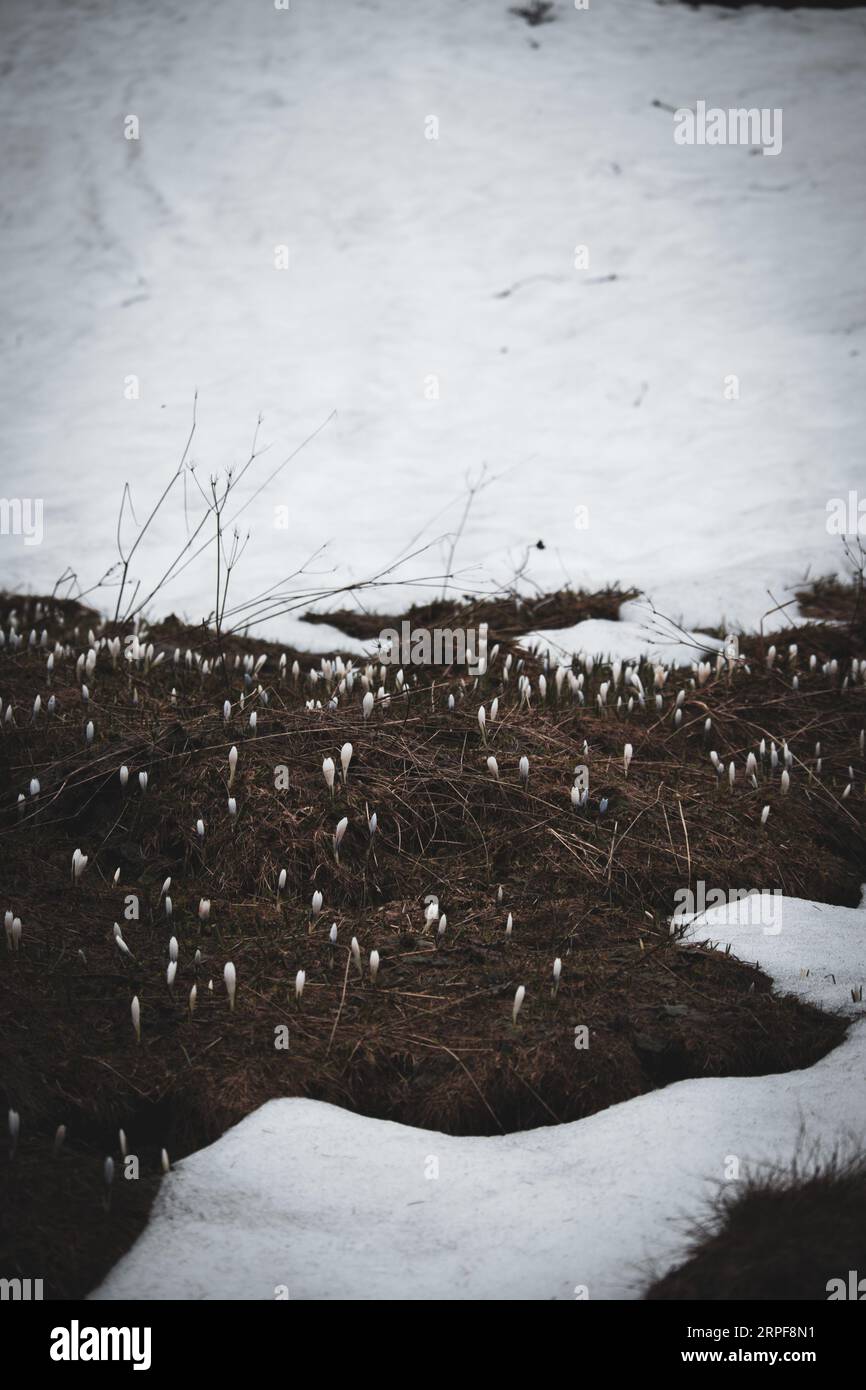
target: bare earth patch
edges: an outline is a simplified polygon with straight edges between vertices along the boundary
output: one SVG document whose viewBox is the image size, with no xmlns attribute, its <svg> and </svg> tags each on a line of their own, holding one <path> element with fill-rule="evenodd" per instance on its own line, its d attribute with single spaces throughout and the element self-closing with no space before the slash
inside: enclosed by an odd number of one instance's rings
<svg viewBox="0 0 866 1390">
<path fill-rule="evenodd" d="M 369 671 L 373 713 L 362 715 L 365 671 L 318 665 L 295 674 L 272 644 L 227 642 L 225 671 L 215 643 L 173 621 L 142 635 L 138 661 L 100 649 L 92 673 L 75 669 L 98 619 L 71 606 L 9 599 L 23 642 L 0 653 L 0 696 L 13 713 L 0 736 L 3 907 L 22 920 L 20 947 L 0 951 L 0 1075 L 5 1103 L 21 1114 L 21 1139 L 14 1160 L 3 1154 L 0 1261 L 5 1272 L 45 1278 L 50 1295 L 80 1296 L 103 1274 L 145 1220 L 164 1147 L 173 1159 L 207 1143 L 268 1098 L 299 1095 L 454 1134 L 493 1134 L 575 1119 L 683 1077 L 758 1074 L 808 1066 L 842 1039 L 845 1022 L 775 993 L 761 970 L 678 940 L 667 925 L 677 892 L 700 881 L 722 890 L 752 888 L 853 905 L 862 879 L 865 693 L 860 671 L 808 660 L 814 646 L 743 642 L 750 657 L 732 670 L 670 671 L 658 687 L 652 666 L 638 668 L 644 703 L 622 669 L 577 667 L 564 679 L 508 641 L 480 681 L 452 670 Z M 138 1182 L 123 1181 L 118 1128 L 142 1165 Z M 786 739 L 792 752 L 788 793 L 769 757 Z M 576 765 L 588 768 L 589 799 L 576 809 L 570 793 Z M 222 973 L 229 960 L 237 971 L 236 1008 L 230 1010 Z M 110 1153 L 118 1166 L 106 1212 L 103 1162 Z M 85 875 L 72 884 L 73 850 L 89 855 Z M 340 748 L 353 743 L 348 782 L 340 776 Z M 326 757 L 337 766 L 333 798 L 321 772 Z M 175 981 L 166 980 L 172 936 L 179 946 Z M 133 996 L 141 1002 L 141 1042 L 130 1021 Z M 753 786 L 745 763 L 765 740 Z M 437 895 L 439 919 L 424 922 L 427 897 Z M 336 859 L 333 834 L 343 816 L 349 822 Z M 57 1125 L 68 1127 L 63 1152 L 52 1152 Z M 516 1024 L 511 1015 L 518 986 L 527 990 Z M 240 752 L 230 788 L 228 753 Z M 116 946 L 115 922 L 131 955 Z"/>
</svg>

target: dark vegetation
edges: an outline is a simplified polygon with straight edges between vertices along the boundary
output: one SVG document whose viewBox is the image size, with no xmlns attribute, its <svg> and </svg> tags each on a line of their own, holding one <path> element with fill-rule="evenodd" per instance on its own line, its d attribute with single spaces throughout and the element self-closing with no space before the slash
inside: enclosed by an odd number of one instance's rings
<svg viewBox="0 0 866 1390">
<path fill-rule="evenodd" d="M 862 1158 L 832 1159 L 753 1175 L 747 1182 L 723 1188 L 705 1222 L 693 1231 L 691 1248 L 683 1264 L 655 1282 L 645 1297 L 654 1300 L 826 1301 L 831 1294 L 837 1299 L 851 1297 L 849 1271 L 858 1282 L 866 1268 L 866 1164 Z M 866 1284 L 855 1296 L 866 1297 Z"/>
<path fill-rule="evenodd" d="M 0 1097 L 22 1117 L 17 1155 L 0 1154 L 0 1271 L 46 1279 L 48 1295 L 81 1295 L 100 1277 L 144 1221 L 164 1146 L 173 1160 L 213 1139 L 267 1098 L 298 1095 L 453 1134 L 492 1134 L 573 1119 L 683 1077 L 775 1072 L 809 1065 L 842 1039 L 846 1023 L 776 993 L 760 969 L 761 935 L 756 927 L 755 960 L 743 962 L 679 941 L 667 926 L 676 891 L 696 881 L 856 904 L 863 875 L 866 691 L 850 655 L 864 655 L 862 617 L 741 641 L 747 658 L 732 669 L 671 670 L 657 693 L 653 667 L 641 664 L 644 706 L 621 670 L 601 710 L 596 695 L 616 674 L 607 662 L 574 667 L 564 681 L 519 644 L 519 624 L 552 626 L 595 598 L 557 595 L 488 615 L 503 641 L 484 677 L 434 668 L 372 674 L 373 714 L 362 717 L 363 659 L 348 690 L 345 670 L 304 659 L 296 677 L 276 645 L 184 629 L 176 618 L 138 633 L 138 660 L 100 648 L 92 675 L 75 669 L 94 637 L 132 642 L 130 625 L 106 623 L 69 601 L 5 598 L 0 613 L 7 638 L 12 620 L 23 640 L 0 651 L 0 695 L 13 717 L 0 725 L 0 905 L 22 919 L 20 948 L 0 950 Z M 792 748 L 792 787 L 786 796 L 765 758 L 751 786 L 744 761 L 763 739 Z M 578 763 L 589 767 L 589 804 L 575 810 L 569 793 Z M 121 1126 L 143 1176 L 125 1182 L 117 1149 Z M 709 750 L 737 766 L 734 790 L 712 770 Z M 237 1005 L 230 1011 L 222 973 L 228 960 L 237 967 Z M 444 936 L 423 915 L 430 893 L 448 918 Z M 103 1162 L 111 1153 L 118 1165 L 106 1212 Z M 165 979 L 172 934 L 180 950 L 173 989 Z M 338 767 L 333 800 L 321 773 L 325 756 Z M 89 855 L 85 875 L 72 884 L 73 850 Z M 340 748 L 354 744 L 347 785 L 340 776 Z M 337 863 L 332 836 L 342 816 L 349 822 Z M 449 613 L 474 625 L 483 610 L 476 604 Z M 141 1001 L 141 1042 L 130 1021 L 133 995 Z M 527 995 L 515 1026 L 511 1007 L 519 984 Z M 161 885 L 170 876 L 173 915 L 167 920 Z M 134 960 L 121 954 L 111 929 L 117 922 Z M 63 1152 L 52 1153 L 57 1125 L 68 1127 Z M 589 1048 L 575 1048 L 575 1027 L 588 1028 Z M 553 958 L 563 961 L 558 993 L 552 993 Z M 275 1029 L 286 1025 L 289 1049 L 275 1048 Z M 382 956 L 377 980 L 370 980 L 370 950 Z M 296 971 L 307 972 L 302 1000 L 295 1000 Z M 528 785 L 517 776 L 520 756 L 530 759 Z M 240 750 L 230 791 L 228 751 Z M 360 944 L 361 971 L 348 950 L 353 935 Z M 313 892 L 323 893 L 322 913 L 311 918 Z M 200 898 L 211 900 L 209 920 L 198 919 Z M 626 742 L 635 749 L 627 776 L 622 759 Z M 520 699 L 521 676 L 531 681 L 530 702 Z M 476 715 L 486 705 L 485 739 Z"/>
<path fill-rule="evenodd" d="M 594 593 L 564 589 L 553 593 L 523 597 L 512 594 L 479 599 L 468 595 L 461 601 L 445 600 L 413 606 L 401 614 L 385 615 L 345 609 L 306 613 L 303 620 L 315 624 L 330 624 L 349 636 L 374 643 L 384 629 L 399 629 L 405 619 L 412 627 L 475 628 L 487 623 L 490 644 L 513 642 L 534 630 L 554 630 L 568 628 L 588 619 L 617 620 L 622 603 L 638 598 L 637 591 L 611 587 Z"/>
</svg>

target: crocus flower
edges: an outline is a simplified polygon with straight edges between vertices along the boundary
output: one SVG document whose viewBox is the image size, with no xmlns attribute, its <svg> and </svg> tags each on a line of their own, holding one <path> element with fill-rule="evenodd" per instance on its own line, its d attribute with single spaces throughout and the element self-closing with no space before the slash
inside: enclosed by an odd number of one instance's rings
<svg viewBox="0 0 866 1390">
<path fill-rule="evenodd" d="M 347 741 L 342 747 L 340 756 L 343 775 L 344 784 L 347 784 L 350 763 L 353 755 L 353 745 Z"/>
<path fill-rule="evenodd" d="M 224 979 L 229 1001 L 230 1010 L 234 1009 L 236 990 L 236 970 L 233 962 L 227 962 L 224 968 Z"/>
<path fill-rule="evenodd" d="M 513 1005 L 512 1020 L 513 1024 L 516 1024 L 518 1015 L 524 1001 L 526 991 L 524 986 L 520 985 L 516 991 Z"/>
</svg>

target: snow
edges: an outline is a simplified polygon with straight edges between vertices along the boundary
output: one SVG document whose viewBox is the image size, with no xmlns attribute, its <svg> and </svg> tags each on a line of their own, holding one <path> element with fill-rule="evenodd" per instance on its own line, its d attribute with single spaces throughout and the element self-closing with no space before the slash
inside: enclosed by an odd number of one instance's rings
<svg viewBox="0 0 866 1390">
<path fill-rule="evenodd" d="M 571 654 L 625 660 L 641 657 L 671 665 L 687 665 L 721 649 L 724 643 L 705 632 L 681 629 L 640 600 L 633 600 L 621 604 L 619 620 L 588 619 L 565 629 L 538 630 L 524 635 L 523 642 L 541 651 L 547 651 L 552 661 L 561 661 L 569 658 Z"/>
<path fill-rule="evenodd" d="M 470 476 L 486 465 L 497 479 L 477 496 L 456 554 L 457 592 L 508 583 L 520 566 L 538 586 L 633 584 L 685 625 L 754 624 L 803 574 L 837 567 L 840 541 L 826 533 L 826 501 L 859 485 L 863 423 L 866 56 L 864 11 L 723 12 L 644 0 L 595 0 L 585 12 L 560 2 L 555 23 L 530 29 L 499 0 L 406 6 L 401 0 L 295 0 L 282 12 L 268 0 L 156 0 L 124 7 L 104 0 L 5 0 L 0 17 L 5 188 L 0 265 L 0 408 L 5 425 L 3 495 L 45 499 L 45 541 L 0 536 L 4 583 L 44 590 L 69 563 L 89 586 L 111 563 L 122 480 L 129 479 L 141 519 L 182 450 L 197 388 L 199 428 L 193 451 L 201 478 L 245 459 L 259 411 L 266 452 L 244 486 L 244 500 L 335 409 L 336 418 L 243 513 L 252 538 L 233 582 L 237 600 L 276 584 L 328 545 L 285 590 L 359 581 L 424 545 L 395 575 L 412 580 L 411 598 L 433 597 Z M 704 99 L 711 105 L 783 108 L 783 152 L 769 159 L 741 147 L 678 147 L 668 109 Z M 213 566 L 203 556 L 162 593 L 154 608 L 198 619 L 211 605 Z M 152 582 L 187 533 L 179 499 L 138 552 L 135 573 Z M 329 639 L 286 615 L 264 624 L 268 634 L 319 648 Z M 740 399 L 723 399 L 726 374 L 740 377 Z M 139 116 L 140 140 L 123 138 L 126 115 Z M 274 269 L 274 246 L 289 246 L 289 270 Z M 589 247 L 589 270 L 574 270 L 575 245 Z M 388 588 L 359 598 L 387 611 Z M 140 399 L 123 398 L 127 376 L 139 377 Z M 275 529 L 275 507 L 288 507 L 289 529 Z M 439 140 L 424 138 L 429 115 L 439 117 Z M 570 635 L 581 649 L 607 636 Z"/>
<path fill-rule="evenodd" d="M 746 899 L 707 911 L 687 932 L 687 939 L 711 941 L 722 949 L 730 946 L 732 953 L 742 959 L 755 962 L 772 977 L 778 990 L 792 994 L 829 1011 L 843 1010 L 851 1004 L 851 991 L 866 983 L 866 946 L 861 909 L 847 909 L 790 897 L 774 900 L 771 914 L 765 914 L 766 928 L 757 919 L 761 916 Z"/>
<path fill-rule="evenodd" d="M 264 1105 L 212 1145 L 177 1164 L 161 1185 L 148 1228 L 93 1296 L 99 1299 L 445 1299 L 572 1299 L 582 1285 L 590 1299 L 634 1298 L 683 1254 L 686 1228 L 721 1182 L 732 1155 L 740 1161 L 740 1174 L 768 1161 L 788 1163 L 817 1139 L 823 1152 L 866 1141 L 866 1018 L 847 990 L 864 979 L 863 911 L 785 898 L 780 934 L 770 937 L 747 925 L 740 906 L 713 910 L 696 933 L 731 942 L 737 953 L 760 962 L 786 990 L 853 1016 L 848 1036 L 838 1048 L 807 1070 L 774 1076 L 689 1080 L 623 1103 L 581 1121 L 501 1137 L 458 1138 L 359 1116 L 319 1102 L 284 1098 Z"/>
</svg>

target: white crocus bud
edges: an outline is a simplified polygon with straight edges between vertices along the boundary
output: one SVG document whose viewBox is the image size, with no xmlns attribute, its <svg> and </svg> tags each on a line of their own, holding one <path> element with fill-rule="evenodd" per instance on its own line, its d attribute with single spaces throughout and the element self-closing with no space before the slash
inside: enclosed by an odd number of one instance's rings
<svg viewBox="0 0 866 1390">
<path fill-rule="evenodd" d="M 761 822 L 762 826 L 766 825 L 770 812 L 770 805 L 765 805 L 762 810 L 761 815 Z"/>
<path fill-rule="evenodd" d="M 505 930 L 507 938 L 511 936 L 513 929 L 513 915 L 509 912 L 507 918 Z"/>
<path fill-rule="evenodd" d="M 530 767 L 528 756 L 524 755 L 520 757 L 518 770 L 520 779 L 526 788 L 528 785 Z"/>
<path fill-rule="evenodd" d="M 229 788 L 233 787 L 238 761 L 238 751 L 236 746 L 232 746 L 228 755 L 229 771 Z"/>
<path fill-rule="evenodd" d="M 362 707 L 362 713 L 365 720 L 369 719 L 374 707 L 374 695 L 369 691 L 363 696 Z"/>
<path fill-rule="evenodd" d="M 168 964 L 166 973 L 167 985 L 169 990 L 173 990 L 173 988 L 177 971 L 177 960 L 171 960 Z"/>
<path fill-rule="evenodd" d="M 237 982 L 235 965 L 231 962 L 227 962 L 224 968 L 224 977 L 229 1003 L 230 1010 L 234 1009 L 236 993 L 236 986 Z"/>
<path fill-rule="evenodd" d="M 131 1003 L 131 1018 L 137 1042 L 141 1043 L 141 1022 L 140 1005 L 138 996 L 134 996 Z"/>
<path fill-rule="evenodd" d="M 555 958 L 553 965 L 553 994 L 556 995 L 559 985 L 561 975 L 562 963 L 560 958 Z"/>
<path fill-rule="evenodd" d="M 80 880 L 86 868 L 88 861 L 88 856 L 84 855 L 79 848 L 73 852 L 72 859 L 72 869 L 73 881 L 76 883 Z"/>
<path fill-rule="evenodd" d="M 191 1014 L 195 1011 L 197 1001 L 197 987 L 194 983 L 190 990 L 188 1006 Z"/>
<path fill-rule="evenodd" d="M 280 870 L 278 881 L 278 894 L 282 893 L 285 889 L 287 878 L 287 872 L 285 868 Z"/>
<path fill-rule="evenodd" d="M 512 1021 L 516 1026 L 517 1018 L 525 998 L 526 991 L 524 986 L 520 985 L 516 991 L 513 1006 Z"/>
<path fill-rule="evenodd" d="M 317 917 L 321 910 L 323 905 L 323 896 L 320 890 L 316 890 L 313 895 L 312 900 L 312 916 L 313 918 Z"/>
<path fill-rule="evenodd" d="M 371 983 L 375 983 L 380 963 L 380 958 L 378 950 L 372 950 L 369 959 L 370 975 Z"/>
<path fill-rule="evenodd" d="M 359 944 L 356 937 L 352 936 L 350 947 L 351 956 L 359 974 L 362 974 L 362 969 Z"/>
<path fill-rule="evenodd" d="M 121 788 L 125 789 L 128 783 L 129 775 L 129 770 L 126 765 L 122 765 L 119 770 L 119 777 Z"/>
<path fill-rule="evenodd" d="M 477 716 L 480 732 L 483 740 L 486 736 L 485 728 L 486 724 L 486 713 L 485 708 L 482 704 L 479 708 Z"/>
<path fill-rule="evenodd" d="M 334 851 L 337 862 L 339 862 L 339 849 L 347 829 L 348 823 L 348 817 L 343 817 L 337 824 L 334 835 Z"/>
<path fill-rule="evenodd" d="M 139 771 L 138 777 L 140 789 L 142 793 L 146 792 L 148 784 L 148 775 L 147 771 Z"/>
<path fill-rule="evenodd" d="M 348 782 L 349 767 L 353 756 L 353 745 L 347 741 L 342 747 L 340 756 L 343 775 L 344 785 Z"/>
<path fill-rule="evenodd" d="M 198 916 L 201 923 L 207 922 L 210 916 L 211 900 L 201 897 L 198 908 Z"/>
<path fill-rule="evenodd" d="M 296 999 L 300 1003 L 304 989 L 306 976 L 304 970 L 298 970 L 295 983 Z"/>
<path fill-rule="evenodd" d="M 322 766 L 322 770 L 325 782 L 332 798 L 334 795 L 335 773 L 335 765 L 332 758 L 326 757 L 323 761 Z"/>
<path fill-rule="evenodd" d="M 497 780 L 499 780 L 499 769 L 497 760 L 493 755 L 487 758 L 487 767 L 492 776 Z"/>
<path fill-rule="evenodd" d="M 172 936 L 169 943 L 169 950 L 170 960 L 177 963 L 179 950 L 177 938 Z"/>
<path fill-rule="evenodd" d="M 122 954 L 132 959 L 134 959 L 130 950 L 122 936 L 121 930 L 118 924 L 114 922 L 113 933 L 116 945 Z"/>
<path fill-rule="evenodd" d="M 783 795 L 788 793 L 790 786 L 790 775 L 787 769 L 783 769 L 781 776 L 781 791 Z"/>
<path fill-rule="evenodd" d="M 630 743 L 626 743 L 624 747 L 623 754 L 624 776 L 628 776 L 629 769 L 633 756 L 633 747 Z"/>
<path fill-rule="evenodd" d="M 9 1153 L 10 1160 L 14 1158 L 16 1153 L 20 1134 L 20 1116 L 18 1112 L 11 1108 L 8 1111 Z"/>
<path fill-rule="evenodd" d="M 329 936 L 329 941 L 332 946 L 336 945 L 338 935 L 337 924 L 333 923 L 330 929 Z"/>
</svg>

